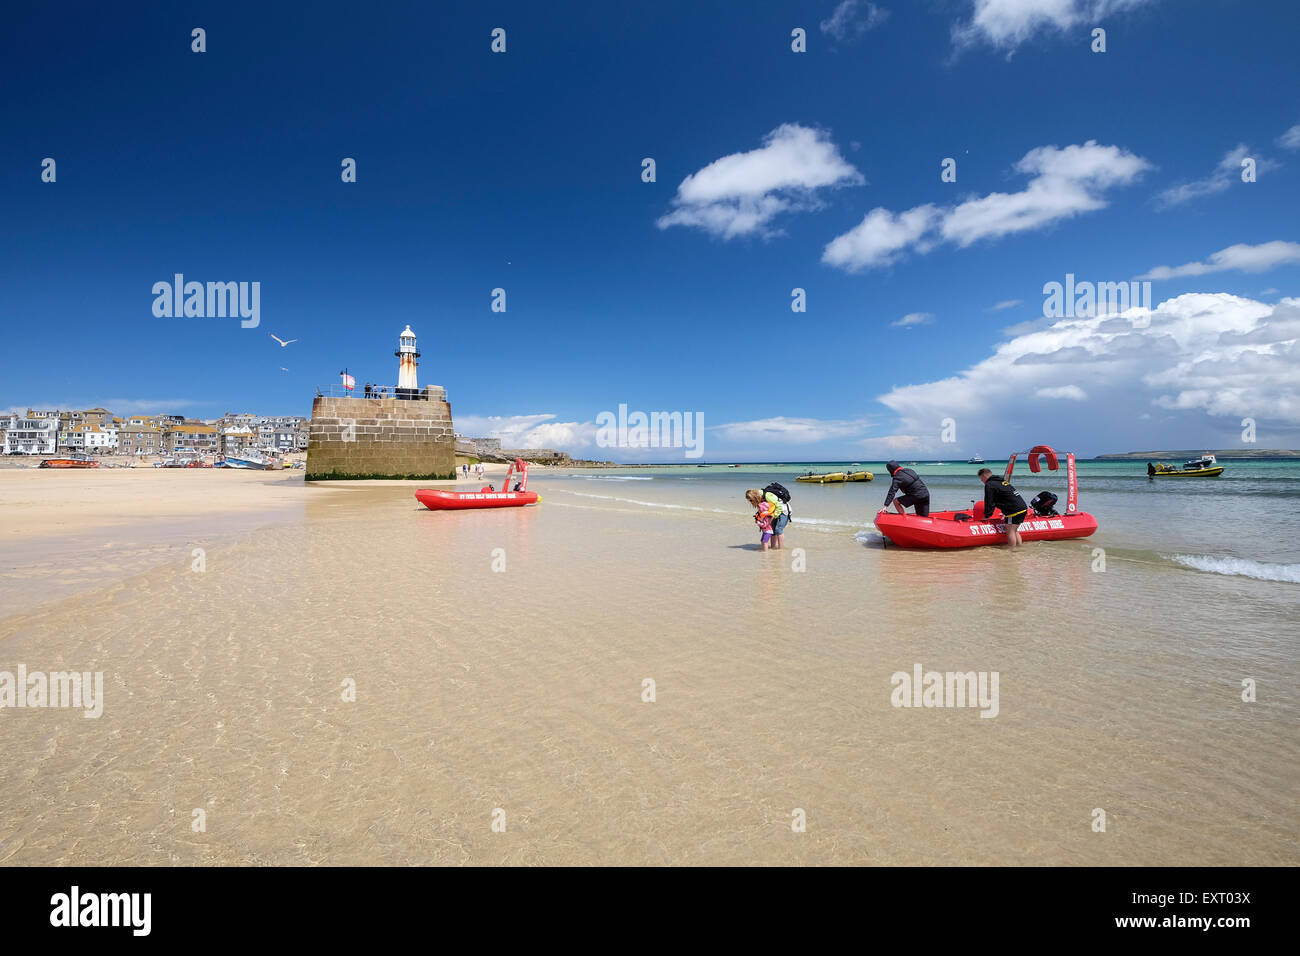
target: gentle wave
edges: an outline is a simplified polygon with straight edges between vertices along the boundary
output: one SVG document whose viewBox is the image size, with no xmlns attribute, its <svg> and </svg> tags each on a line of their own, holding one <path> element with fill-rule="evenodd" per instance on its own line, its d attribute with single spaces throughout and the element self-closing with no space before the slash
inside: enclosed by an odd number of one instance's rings
<svg viewBox="0 0 1300 956">
<path fill-rule="evenodd" d="M 650 481 L 654 480 L 654 476 L 616 476 L 594 475 L 568 475 L 567 478 L 597 481 Z"/>
<path fill-rule="evenodd" d="M 730 510 L 713 508 L 709 509 L 697 506 L 673 504 L 660 502 L 652 502 L 613 496 L 576 492 L 568 492 L 574 496 L 581 497 L 615 501 L 649 507 L 717 513 L 722 514 L 735 514 L 736 512 Z"/>
<path fill-rule="evenodd" d="M 710 508 L 661 502 L 653 502 L 616 496 L 577 492 L 566 492 L 574 496 L 619 502 L 647 507 L 741 516 L 749 513 L 728 509 Z M 864 523 L 804 517 L 795 513 L 790 527 L 791 531 L 804 530 L 822 532 L 837 533 L 842 529 L 860 529 L 864 527 Z"/>
<path fill-rule="evenodd" d="M 1164 556 L 1187 567 L 1206 572 L 1236 576 L 1242 576 L 1260 580 L 1293 583 L 1300 583 L 1300 565 L 1268 563 L 1233 557 L 1198 555 L 1173 554 Z"/>
</svg>

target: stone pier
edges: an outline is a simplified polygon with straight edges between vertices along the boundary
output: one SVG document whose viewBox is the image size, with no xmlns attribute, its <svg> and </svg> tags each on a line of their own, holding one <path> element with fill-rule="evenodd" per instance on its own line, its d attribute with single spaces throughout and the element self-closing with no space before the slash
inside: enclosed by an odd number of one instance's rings
<svg viewBox="0 0 1300 956">
<path fill-rule="evenodd" d="M 372 479 L 454 479 L 456 470 L 454 432 L 450 407 L 442 387 L 427 386 L 412 399 L 316 396 L 313 403 L 305 476 L 309 480 Z"/>
</svg>

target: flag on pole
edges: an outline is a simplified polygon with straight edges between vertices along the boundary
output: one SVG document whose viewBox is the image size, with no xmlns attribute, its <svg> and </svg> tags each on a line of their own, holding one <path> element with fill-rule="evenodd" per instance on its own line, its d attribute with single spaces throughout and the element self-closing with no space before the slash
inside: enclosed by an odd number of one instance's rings
<svg viewBox="0 0 1300 956">
<path fill-rule="evenodd" d="M 355 381 L 354 377 L 346 373 L 342 373 L 343 386 L 347 390 L 353 390 L 355 387 Z"/>
</svg>

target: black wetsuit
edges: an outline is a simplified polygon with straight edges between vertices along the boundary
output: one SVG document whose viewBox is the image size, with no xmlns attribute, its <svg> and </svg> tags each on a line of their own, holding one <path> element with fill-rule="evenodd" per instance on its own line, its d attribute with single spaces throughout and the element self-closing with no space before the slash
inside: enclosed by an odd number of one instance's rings
<svg viewBox="0 0 1300 956">
<path fill-rule="evenodd" d="M 899 491 L 903 492 L 897 501 L 905 507 L 915 506 L 917 516 L 928 516 L 930 500 L 928 488 L 916 472 L 908 468 L 898 468 L 892 475 L 892 482 L 883 506 L 887 509 Z"/>
<path fill-rule="evenodd" d="M 994 507 L 999 508 L 1007 520 L 1014 524 L 1019 524 L 1024 520 L 1028 507 L 1023 499 L 1009 482 L 992 475 L 985 483 L 984 512 L 986 520 L 991 516 Z"/>
</svg>

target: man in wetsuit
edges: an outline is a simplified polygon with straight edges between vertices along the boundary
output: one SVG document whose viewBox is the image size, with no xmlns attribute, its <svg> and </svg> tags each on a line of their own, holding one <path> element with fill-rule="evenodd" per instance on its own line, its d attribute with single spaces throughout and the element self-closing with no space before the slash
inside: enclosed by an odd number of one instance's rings
<svg viewBox="0 0 1300 956">
<path fill-rule="evenodd" d="M 903 468 L 895 461 L 891 461 L 886 464 L 887 470 L 893 479 L 882 509 L 887 511 L 892 500 L 899 514 L 906 514 L 906 506 L 914 506 L 917 516 L 929 516 L 930 495 L 927 487 L 916 472 L 909 468 Z M 901 489 L 902 493 L 895 502 L 895 496 Z"/>
<path fill-rule="evenodd" d="M 991 521 L 993 509 L 998 507 L 1003 513 L 1008 546 L 1012 548 L 1018 547 L 1023 543 L 1018 528 L 1025 518 L 1028 510 L 1027 505 L 1008 480 L 993 475 L 990 469 L 985 468 L 978 471 L 978 476 L 984 484 L 984 515 L 986 521 Z"/>
</svg>

